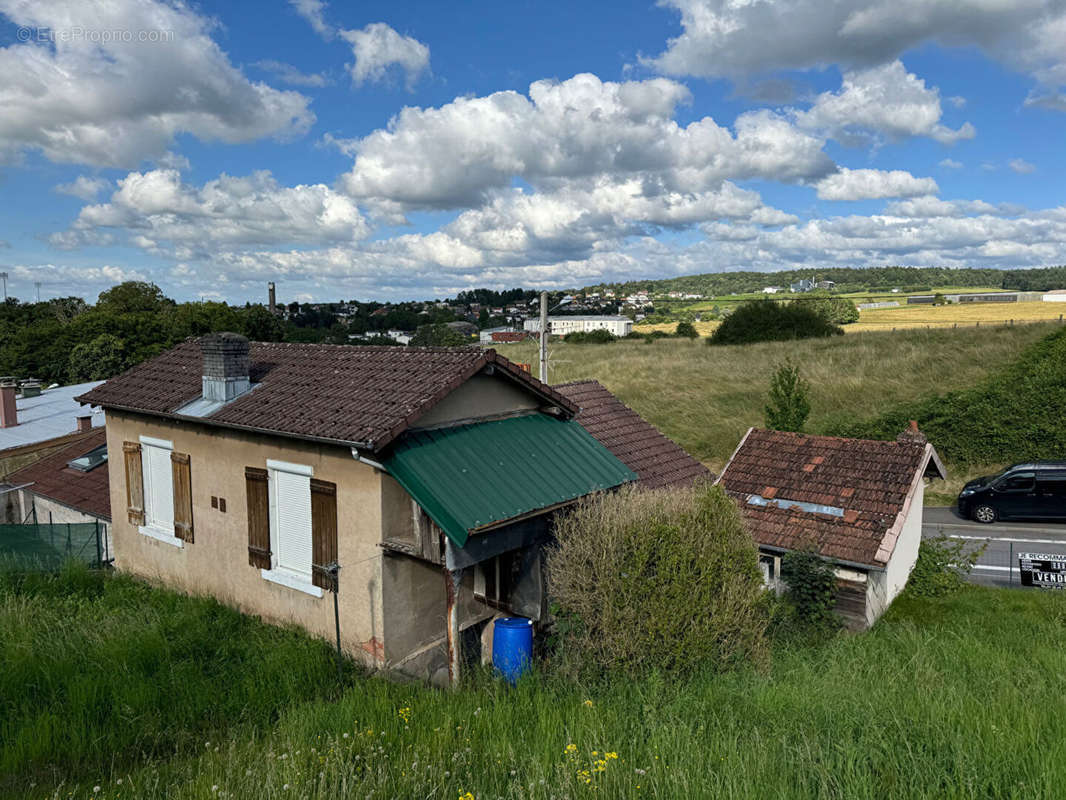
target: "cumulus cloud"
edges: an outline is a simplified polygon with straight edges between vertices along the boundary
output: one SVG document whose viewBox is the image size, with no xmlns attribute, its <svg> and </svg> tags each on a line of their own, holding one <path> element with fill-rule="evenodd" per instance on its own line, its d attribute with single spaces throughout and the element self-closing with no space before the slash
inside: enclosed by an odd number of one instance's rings
<svg viewBox="0 0 1066 800">
<path fill-rule="evenodd" d="M 888 63 L 907 50 L 933 41 L 948 46 L 975 46 L 1012 67 L 1031 74 L 1044 88 L 1029 99 L 1053 107 L 1060 102 L 1066 107 L 1062 87 L 1066 85 L 1066 6 L 1056 0 L 1018 0 L 1014 2 L 987 2 L 979 0 L 845 0 L 828 4 L 817 0 L 794 0 L 788 3 L 740 2 L 733 0 L 662 0 L 662 4 L 680 11 L 682 31 L 658 57 L 644 60 L 665 74 L 710 77 L 733 77 L 781 69 L 804 69 L 836 64 L 852 69 Z"/>
<path fill-rule="evenodd" d="M 927 87 L 924 81 L 908 71 L 899 60 L 879 66 L 844 72 L 840 91 L 819 94 L 809 110 L 796 113 L 796 121 L 801 127 L 820 131 L 846 143 L 865 144 L 871 136 L 883 136 L 892 141 L 919 136 L 930 137 L 944 144 L 953 144 L 959 140 L 974 138 L 976 131 L 968 121 L 956 130 L 941 124 L 942 112 L 939 89 Z"/>
<path fill-rule="evenodd" d="M 293 243 L 352 242 L 368 234 L 368 225 L 351 199 L 321 184 L 281 187 L 267 170 L 244 177 L 223 175 L 198 187 L 184 184 L 178 171 L 162 169 L 142 173 L 134 172 L 123 178 L 107 203 L 84 206 L 70 230 L 54 235 L 50 241 L 61 248 L 100 243 L 100 236 L 111 237 L 114 230 L 127 234 L 132 244 L 155 253 L 173 248 L 178 257 L 187 257 L 206 248 Z"/>
<path fill-rule="evenodd" d="M 903 197 L 911 197 L 936 193 L 940 190 L 933 178 L 919 178 L 904 170 L 849 169 L 842 167 L 839 171 L 822 179 L 815 184 L 817 195 L 820 199 L 834 201 L 851 201 Z"/>
<path fill-rule="evenodd" d="M 112 181 L 99 177 L 90 177 L 81 175 L 71 182 L 57 185 L 54 190 L 59 193 L 73 196 L 89 202 L 114 185 Z"/>
<path fill-rule="evenodd" d="M 314 87 L 325 87 L 329 82 L 324 75 L 316 73 L 303 73 L 291 64 L 272 60 L 259 60 L 253 66 L 273 74 L 279 80 L 288 85 Z"/>
<path fill-rule="evenodd" d="M 333 37 L 333 28 L 325 21 L 324 14 L 327 5 L 321 0 L 289 0 L 290 4 L 296 12 L 307 21 L 315 32 L 324 38 L 328 39 Z"/>
<path fill-rule="evenodd" d="M 406 87 L 411 90 L 422 75 L 430 69 L 430 47 L 410 36 L 403 36 L 386 23 L 370 23 L 363 29 L 339 31 L 339 35 L 351 45 L 355 60 L 350 69 L 353 82 L 357 87 L 367 82 L 374 83 L 386 80 L 391 69 L 395 68 L 403 73 Z"/>
<path fill-rule="evenodd" d="M 77 265 L 21 264 L 6 268 L 9 274 L 9 290 L 11 294 L 20 294 L 27 299 L 33 298 L 33 284 L 42 283 L 42 301 L 50 295 L 57 297 L 75 295 L 93 297 L 103 289 L 127 281 L 142 281 L 150 279 L 150 274 L 144 271 L 116 265 L 86 266 Z"/>
<path fill-rule="evenodd" d="M 1020 174 L 1030 174 L 1036 171 L 1036 166 L 1020 158 L 1014 158 L 1009 161 L 1008 165 L 1013 172 Z"/>
<path fill-rule="evenodd" d="M 561 82 L 540 80 L 531 85 L 527 96 L 509 90 L 482 97 L 462 97 L 437 108 L 406 108 L 384 128 L 344 146 L 356 159 L 338 185 L 355 198 L 384 200 L 410 208 L 460 208 L 481 205 L 493 190 L 508 188 L 517 177 L 539 188 L 553 189 L 563 182 L 639 178 L 657 191 L 692 193 L 717 189 L 723 181 L 757 178 L 796 182 L 820 178 L 835 168 L 823 150 L 824 140 L 798 128 L 785 118 L 766 110 L 741 114 L 730 131 L 707 116 L 682 127 L 673 118 L 677 106 L 691 99 L 686 87 L 667 78 L 625 83 L 604 82 L 588 73 Z"/>
<path fill-rule="evenodd" d="M 953 159 L 949 158 L 945 158 L 939 162 L 939 166 L 946 169 L 959 169 L 963 167 L 963 163 Z"/>
<path fill-rule="evenodd" d="M 0 107 L 0 159 L 15 160 L 25 149 L 37 149 L 53 161 L 129 167 L 164 154 L 178 133 L 230 143 L 245 142 L 267 136 L 297 134 L 306 130 L 314 119 L 305 96 L 247 80 L 209 36 L 210 23 L 184 6 L 155 0 L 117 0 L 109 3 L 72 0 L 38 3 L 27 0 L 0 0 L 0 11 L 8 20 L 45 38 L 0 48 Z M 63 35 L 77 29 L 92 31 L 131 31 L 131 42 L 116 36 L 99 41 Z M 55 33 L 54 42 L 47 41 L 48 32 Z"/>
</svg>

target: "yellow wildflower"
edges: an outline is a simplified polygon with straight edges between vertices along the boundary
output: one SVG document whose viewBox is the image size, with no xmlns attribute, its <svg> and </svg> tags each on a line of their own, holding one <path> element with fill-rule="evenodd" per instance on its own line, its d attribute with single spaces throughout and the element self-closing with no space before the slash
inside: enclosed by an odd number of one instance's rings
<svg viewBox="0 0 1066 800">
<path fill-rule="evenodd" d="M 469 792 L 461 793 L 460 792 L 458 800 L 475 800 L 473 793 Z"/>
<path fill-rule="evenodd" d="M 571 754 L 576 753 L 577 749 L 576 744 L 571 743 L 566 746 L 565 751 L 566 753 Z"/>
<path fill-rule="evenodd" d="M 615 759 L 619 758 L 617 752 L 612 751 L 610 752 L 605 753 L 605 758 L 608 759 Z"/>
<path fill-rule="evenodd" d="M 585 706 L 591 708 L 594 704 L 592 700 L 591 699 L 587 699 L 583 702 Z"/>
</svg>

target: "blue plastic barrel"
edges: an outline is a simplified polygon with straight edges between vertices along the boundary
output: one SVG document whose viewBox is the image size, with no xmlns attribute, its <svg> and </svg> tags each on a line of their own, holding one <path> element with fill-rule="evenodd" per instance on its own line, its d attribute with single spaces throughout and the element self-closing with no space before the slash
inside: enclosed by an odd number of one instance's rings
<svg viewBox="0 0 1066 800">
<path fill-rule="evenodd" d="M 514 685 L 521 674 L 528 670 L 532 662 L 533 622 L 524 618 L 497 618 L 494 623 L 493 640 L 493 665 L 510 684 Z"/>
</svg>

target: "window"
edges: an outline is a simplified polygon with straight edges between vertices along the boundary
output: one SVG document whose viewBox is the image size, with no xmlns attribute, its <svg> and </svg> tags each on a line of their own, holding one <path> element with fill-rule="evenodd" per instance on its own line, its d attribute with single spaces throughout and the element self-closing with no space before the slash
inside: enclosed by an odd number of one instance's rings
<svg viewBox="0 0 1066 800">
<path fill-rule="evenodd" d="M 521 565 L 521 551 L 510 551 L 477 564 L 474 579 L 474 593 L 476 598 L 491 606 L 505 610 L 512 610 L 512 592 L 518 578 Z"/>
<path fill-rule="evenodd" d="M 1016 473 L 1005 477 L 998 482 L 996 488 L 1002 491 L 1013 492 L 1024 492 L 1033 491 L 1035 483 L 1035 477 L 1033 472 L 1025 472 L 1023 473 Z"/>
<path fill-rule="evenodd" d="M 1049 474 L 1041 474 L 1038 479 L 1038 486 L 1040 492 L 1057 496 L 1066 497 L 1066 474 L 1058 473 L 1051 473 Z"/>
<path fill-rule="evenodd" d="M 180 545 L 181 541 L 174 536 L 174 503 L 171 458 L 173 447 L 172 442 L 140 436 L 142 476 L 144 499 L 144 524 L 140 531 L 163 540 Z"/>
<path fill-rule="evenodd" d="M 267 463 L 270 509 L 269 513 L 271 568 L 262 572 L 265 578 L 320 597 L 323 591 L 312 583 L 312 558 L 313 554 L 312 527 L 311 467 L 268 459 Z"/>
<path fill-rule="evenodd" d="M 67 466 L 78 471 L 87 472 L 107 462 L 107 445 L 105 444 L 92 450 L 88 453 L 72 460 L 68 462 Z"/>
</svg>

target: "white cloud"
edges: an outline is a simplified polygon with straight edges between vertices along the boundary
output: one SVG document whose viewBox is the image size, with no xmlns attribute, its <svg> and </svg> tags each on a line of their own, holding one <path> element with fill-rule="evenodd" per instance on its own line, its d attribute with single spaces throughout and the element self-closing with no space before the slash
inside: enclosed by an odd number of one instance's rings
<svg viewBox="0 0 1066 800">
<path fill-rule="evenodd" d="M 939 162 L 939 166 L 946 169 L 960 169 L 964 166 L 962 162 L 949 158 L 945 158 Z"/>
<path fill-rule="evenodd" d="M 554 189 L 571 182 L 621 181 L 634 178 L 647 182 L 653 192 L 697 193 L 717 189 L 723 181 L 757 178 L 796 182 L 816 179 L 832 172 L 834 165 L 823 151 L 824 140 L 800 130 L 783 117 L 766 110 L 743 114 L 734 121 L 734 133 L 707 116 L 682 127 L 672 118 L 678 105 L 691 99 L 684 85 L 665 79 L 620 83 L 604 82 L 592 74 L 580 74 L 562 82 L 540 81 L 531 84 L 528 97 L 510 90 L 483 97 L 461 97 L 438 108 L 405 108 L 388 126 L 357 141 L 340 143 L 356 158 L 352 169 L 341 178 L 340 187 L 357 199 L 394 202 L 408 208 L 460 208 L 481 205 L 493 190 L 507 189 L 517 177 L 541 189 Z"/>
<path fill-rule="evenodd" d="M 316 33 L 326 39 L 332 38 L 334 34 L 333 28 L 325 22 L 324 15 L 326 4 L 320 0 L 289 0 L 290 4 L 296 12 L 308 22 Z"/>
<path fill-rule="evenodd" d="M 116 265 L 88 266 L 48 264 L 21 264 L 6 268 L 9 273 L 8 293 L 30 301 L 35 298 L 35 283 L 42 283 L 41 300 L 53 297 L 79 296 L 94 298 L 102 290 L 121 282 L 150 280 L 149 272 Z"/>
<path fill-rule="evenodd" d="M 288 85 L 314 87 L 325 87 L 329 82 L 324 75 L 316 73 L 304 73 L 290 64 L 269 59 L 255 62 L 254 66 L 271 73 L 279 80 Z"/>
<path fill-rule="evenodd" d="M 99 177 L 89 177 L 82 174 L 70 183 L 60 184 L 55 187 L 56 192 L 69 195 L 88 201 L 95 199 L 100 193 L 110 188 L 114 185 L 112 181 Z"/>
<path fill-rule="evenodd" d="M 895 201 L 887 204 L 885 213 L 892 216 L 915 218 L 952 217 L 962 217 L 976 215 L 1020 216 L 1027 212 L 1027 208 L 1015 204 L 1003 203 L 996 205 L 980 200 L 957 200 L 947 201 L 931 196 L 923 196 L 911 199 Z"/>
<path fill-rule="evenodd" d="M 391 68 L 395 67 L 404 74 L 406 87 L 410 90 L 422 75 L 429 70 L 430 51 L 428 46 L 412 37 L 402 35 L 388 25 L 380 22 L 368 24 L 364 29 L 339 31 L 339 35 L 351 45 L 355 61 L 350 70 L 354 85 L 359 86 L 367 82 L 375 83 L 386 80 Z"/>
<path fill-rule="evenodd" d="M 176 170 L 155 170 L 143 173 L 134 172 L 121 179 L 109 202 L 84 207 L 70 230 L 52 236 L 53 245 L 65 247 L 100 243 L 100 236 L 112 236 L 114 231 L 126 232 L 132 244 L 152 252 L 167 252 L 172 245 L 179 257 L 188 257 L 207 248 L 302 243 L 352 242 L 368 234 L 368 226 L 352 200 L 321 184 L 280 187 L 267 170 L 244 177 L 222 176 L 199 187 L 184 184 Z"/>
<path fill-rule="evenodd" d="M 940 190 L 933 178 L 919 178 L 906 171 L 900 170 L 853 169 L 841 168 L 839 171 L 822 179 L 815 184 L 819 199 L 834 201 L 850 201 L 902 197 L 911 197 L 936 193 Z"/>
<path fill-rule="evenodd" d="M 840 91 L 820 94 L 809 110 L 796 113 L 796 122 L 800 127 L 820 131 L 846 143 L 864 144 L 871 134 L 884 136 L 894 141 L 917 136 L 928 136 L 944 144 L 953 144 L 959 140 L 974 138 L 976 131 L 968 122 L 958 129 L 951 129 L 941 123 L 942 111 L 938 88 L 927 88 L 923 80 L 908 72 L 899 60 L 878 66 L 844 72 Z"/>
<path fill-rule="evenodd" d="M 0 160 L 15 160 L 27 149 L 37 149 L 52 161 L 127 167 L 164 155 L 179 133 L 189 133 L 202 140 L 238 143 L 269 136 L 297 135 L 307 130 L 314 119 L 305 96 L 292 91 L 280 91 L 262 83 L 249 81 L 209 36 L 210 22 L 183 5 L 155 0 L 117 0 L 110 2 L 0 0 L 0 14 L 35 35 L 54 34 L 54 42 L 33 40 L 0 48 L 0 108 Z M 129 31 L 132 38 L 72 36 L 72 30 L 91 32 Z"/>
<path fill-rule="evenodd" d="M 1030 97 L 1030 102 L 1066 106 L 1062 87 L 1066 85 L 1066 6 L 1057 0 L 847 0 L 827 4 L 821 0 L 793 0 L 787 4 L 744 0 L 660 0 L 681 13 L 682 34 L 670 40 L 664 53 L 644 61 L 666 74 L 710 77 L 735 77 L 781 69 L 806 69 L 838 64 L 848 70 L 888 63 L 908 50 L 932 41 L 948 46 L 974 46 L 1014 68 L 1031 74 L 1044 88 Z"/>
<path fill-rule="evenodd" d="M 1030 174 L 1036 171 L 1036 166 L 1020 158 L 1014 158 L 1009 161 L 1008 165 L 1013 172 L 1020 174 Z"/>
</svg>

